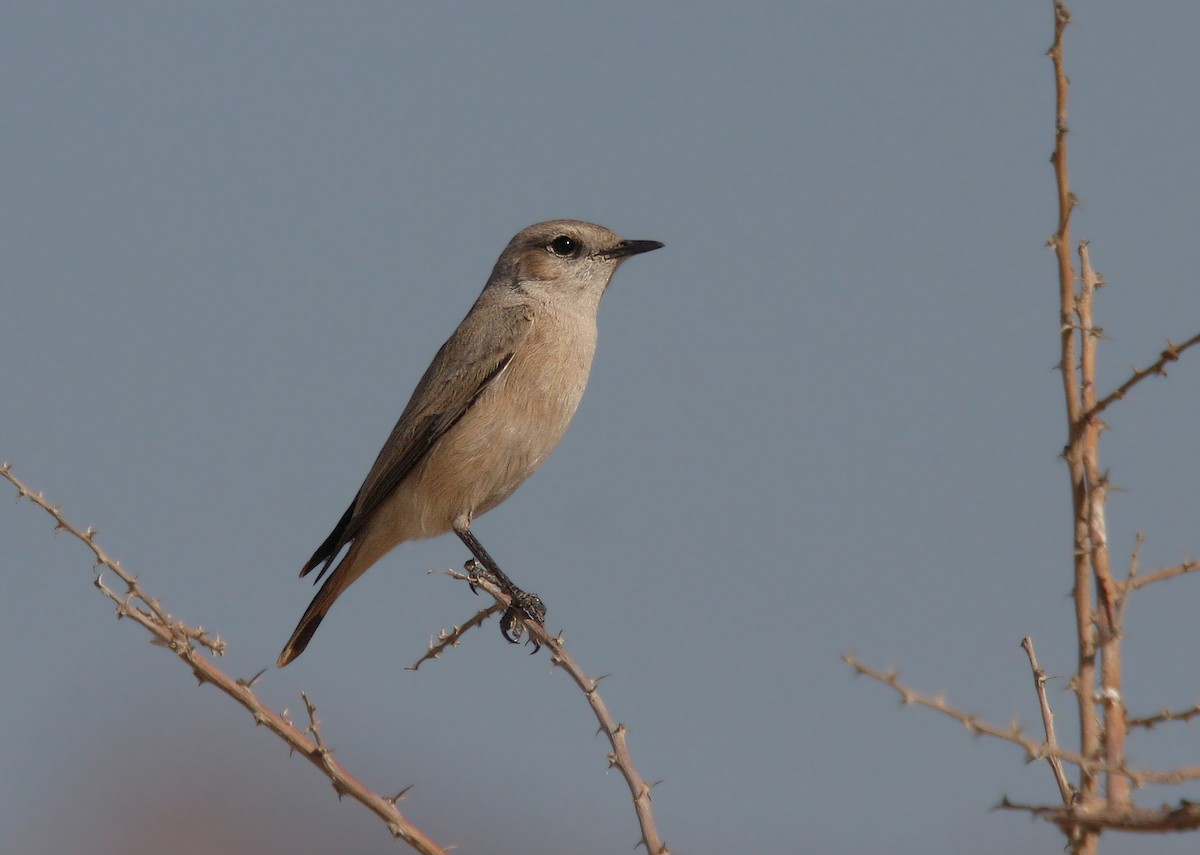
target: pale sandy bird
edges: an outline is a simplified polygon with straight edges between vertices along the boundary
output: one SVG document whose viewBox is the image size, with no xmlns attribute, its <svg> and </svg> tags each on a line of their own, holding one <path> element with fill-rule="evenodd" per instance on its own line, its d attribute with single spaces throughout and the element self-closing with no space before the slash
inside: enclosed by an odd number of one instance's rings
<svg viewBox="0 0 1200 855">
<path fill-rule="evenodd" d="M 518 233 L 502 252 L 483 291 L 462 322 L 434 357 L 350 506 L 301 571 L 301 577 L 320 565 L 318 582 L 344 547 L 350 547 L 321 587 L 278 658 L 280 668 L 301 654 L 336 598 L 391 549 L 405 541 L 431 537 L 453 530 L 514 599 L 514 606 L 539 621 L 545 610 L 538 599 L 515 588 L 470 532 L 471 520 L 500 504 L 549 456 L 563 435 L 581 399 L 594 355 L 598 306 L 611 277 L 625 258 L 663 247 L 658 241 L 624 240 L 604 227 L 572 219 L 535 224 Z M 513 614 L 501 624 L 507 638 Z"/>
</svg>

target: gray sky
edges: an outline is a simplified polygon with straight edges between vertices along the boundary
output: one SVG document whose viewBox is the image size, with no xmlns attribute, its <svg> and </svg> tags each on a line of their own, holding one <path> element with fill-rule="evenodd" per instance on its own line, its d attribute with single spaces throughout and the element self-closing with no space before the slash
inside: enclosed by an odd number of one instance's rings
<svg viewBox="0 0 1200 855">
<path fill-rule="evenodd" d="M 471 304 L 508 237 L 535 220 L 575 216 L 668 246 L 621 269 L 603 304 L 597 364 L 577 419 L 551 462 L 475 531 L 517 582 L 541 595 L 579 662 L 596 674 L 649 780 L 661 829 L 675 852 L 1058 853 L 1061 837 L 1021 816 L 988 812 L 998 799 L 1055 801 L 1051 772 L 932 713 L 899 710 L 889 690 L 851 675 L 838 656 L 847 649 L 998 723 L 1039 721 L 1020 638 L 1029 632 L 1052 675 L 1072 670 L 1069 519 L 1053 258 L 1044 245 L 1054 226 L 1050 2 L 1025 3 L 593 4 L 9 4 L 0 27 L 0 321 L 0 457 L 105 543 L 177 616 L 221 632 L 229 672 L 247 677 L 272 662 L 313 592 L 295 573 L 339 517 L 432 355 Z M 87 555 L 30 505 L 8 503 L 0 517 L 5 596 L 0 602 L 0 851 L 89 852 L 398 851 L 382 827 L 227 701 L 114 616 L 89 583 Z M 341 598 L 303 658 L 259 683 L 267 702 L 299 711 L 299 690 L 311 692 L 339 758 L 382 792 L 415 784 L 403 807 L 433 838 L 466 854 L 628 852 L 639 837 L 628 797 L 579 692 L 546 659 L 503 644 L 493 624 L 417 674 L 403 670 L 441 627 L 465 620 L 481 602 L 428 570 L 463 563 L 465 548 L 449 536 L 396 550 Z M 1104 388 L 1200 327 L 1195 271 L 1200 4 L 1077 2 L 1068 40 L 1076 226 L 1110 283 L 1098 302 Z M 1146 569 L 1197 554 L 1194 433 L 1200 357 L 1191 355 L 1111 413 L 1102 455 L 1118 486 L 1108 510 L 1114 553 L 1122 562 L 1142 529 Z M 1127 703 L 1137 713 L 1196 701 L 1197 580 L 1140 593 L 1128 612 Z M 1135 766 L 1199 763 L 1187 730 L 1132 740 Z M 1197 839 L 1105 836 L 1105 854 L 1193 852 Z M 1060 680 L 1051 690 L 1064 739 L 1073 736 L 1071 699 Z M 1146 804 L 1200 795 L 1193 786 L 1141 794 Z"/>
</svg>

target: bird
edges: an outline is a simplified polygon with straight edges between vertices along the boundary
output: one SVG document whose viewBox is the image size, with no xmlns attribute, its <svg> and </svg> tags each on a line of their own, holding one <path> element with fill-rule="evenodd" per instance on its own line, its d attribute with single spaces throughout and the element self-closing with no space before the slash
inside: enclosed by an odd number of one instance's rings
<svg viewBox="0 0 1200 855">
<path fill-rule="evenodd" d="M 602 225 L 564 218 L 535 224 L 517 233 L 501 253 L 482 292 L 460 324 L 435 355 L 345 513 L 300 571 L 301 578 L 319 567 L 313 584 L 320 581 L 343 549 L 347 550 L 320 588 L 277 659 L 282 668 L 302 653 L 337 598 L 372 566 L 401 543 L 453 531 L 514 601 L 500 628 L 511 642 L 509 629 L 522 615 L 541 621 L 546 609 L 538 598 L 515 587 L 471 532 L 471 521 L 502 503 L 546 460 L 562 438 L 580 402 L 595 353 L 598 306 L 616 269 L 628 258 L 664 247 L 660 241 L 623 239 Z"/>
</svg>

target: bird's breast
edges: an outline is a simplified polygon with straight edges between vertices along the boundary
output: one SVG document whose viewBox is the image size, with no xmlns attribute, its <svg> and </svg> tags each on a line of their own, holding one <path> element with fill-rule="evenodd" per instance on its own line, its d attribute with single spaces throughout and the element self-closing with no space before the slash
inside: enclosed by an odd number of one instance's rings
<svg viewBox="0 0 1200 855">
<path fill-rule="evenodd" d="M 454 427 L 443 436 L 430 451 L 417 477 L 431 494 L 441 494 L 436 506 L 454 514 L 480 515 L 503 501 L 548 458 L 563 436 L 581 400 L 589 374 L 596 341 L 594 318 L 539 313 L 531 330 L 502 373 L 489 386 Z"/>
</svg>

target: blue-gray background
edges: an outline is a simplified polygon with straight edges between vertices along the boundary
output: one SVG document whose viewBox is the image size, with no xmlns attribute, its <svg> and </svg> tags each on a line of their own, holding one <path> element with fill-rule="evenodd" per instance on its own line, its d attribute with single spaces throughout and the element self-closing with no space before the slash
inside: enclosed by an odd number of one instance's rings
<svg viewBox="0 0 1200 855">
<path fill-rule="evenodd" d="M 475 530 L 507 569 L 550 604 L 549 625 L 596 674 L 648 780 L 664 837 L 676 852 L 1058 853 L 1054 829 L 989 809 L 1000 797 L 1055 802 L 1050 771 L 931 712 L 901 711 L 886 688 L 852 676 L 838 655 L 848 649 L 999 723 L 1039 721 L 1020 638 L 1030 632 L 1051 674 L 1072 670 L 1069 527 L 1053 257 L 1043 244 L 1054 227 L 1050 2 L 1021 3 L 605 4 L 7 4 L 0 23 L 0 456 L 86 526 L 180 617 L 213 628 L 231 643 L 223 666 L 244 677 L 271 663 L 313 591 L 294 574 L 343 511 L 429 359 L 472 302 L 504 242 L 528 222 L 577 216 L 668 247 L 622 268 L 604 303 L 595 372 L 576 421 L 551 463 Z M 112 611 L 90 586 L 87 555 L 29 504 L 0 512 L 0 717 L 0 850 L 7 852 L 394 852 L 398 846 L 359 805 L 337 802 L 327 782 Z M 467 618 L 481 601 L 428 569 L 462 564 L 467 552 L 449 536 L 397 550 L 343 597 L 302 659 L 258 684 L 265 700 L 298 713 L 300 689 L 314 696 L 336 755 L 381 792 L 415 784 L 403 807 L 434 838 L 467 854 L 629 852 L 638 836 L 629 799 L 580 694 L 547 660 L 502 643 L 493 624 L 418 674 L 403 670 L 439 628 Z M 1068 39 L 1076 224 L 1110 283 L 1099 300 L 1104 388 L 1200 326 L 1195 270 L 1200 5 L 1077 2 Z M 1117 485 L 1108 519 L 1119 567 L 1142 529 L 1146 569 L 1175 562 L 1197 546 L 1195 423 L 1200 371 L 1192 354 L 1112 412 L 1103 452 Z M 1196 701 L 1197 581 L 1142 592 L 1128 610 L 1127 701 L 1135 714 Z M 1182 725 L 1130 743 L 1134 766 L 1198 763 L 1195 732 Z M 1197 839 L 1106 836 L 1105 853 L 1193 852 Z M 1072 698 L 1059 680 L 1051 689 L 1064 739 L 1073 736 Z M 1141 793 L 1146 803 L 1200 795 L 1200 787 Z"/>
</svg>

